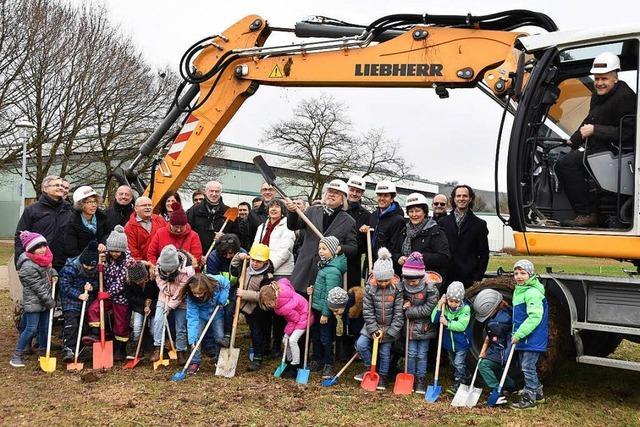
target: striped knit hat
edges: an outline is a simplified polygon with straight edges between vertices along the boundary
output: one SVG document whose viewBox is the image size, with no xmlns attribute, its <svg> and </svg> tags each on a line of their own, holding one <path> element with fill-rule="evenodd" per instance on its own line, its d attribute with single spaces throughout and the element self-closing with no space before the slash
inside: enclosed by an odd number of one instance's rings
<svg viewBox="0 0 640 427">
<path fill-rule="evenodd" d="M 411 253 L 404 263 L 402 267 L 402 276 L 408 279 L 421 278 L 425 277 L 425 266 L 423 261 L 423 257 L 421 253 L 416 251 Z"/>
</svg>

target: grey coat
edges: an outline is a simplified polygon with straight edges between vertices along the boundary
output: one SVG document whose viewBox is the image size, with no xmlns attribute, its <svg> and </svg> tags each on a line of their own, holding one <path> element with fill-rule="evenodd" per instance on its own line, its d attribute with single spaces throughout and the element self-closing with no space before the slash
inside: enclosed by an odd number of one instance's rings
<svg viewBox="0 0 640 427">
<path fill-rule="evenodd" d="M 304 229 L 304 241 L 299 250 L 297 259 L 290 279 L 297 292 L 304 292 L 307 287 L 315 283 L 317 271 L 319 239 L 314 232 L 310 230 L 302 219 L 294 212 L 288 212 L 287 219 L 287 225 L 289 229 L 294 230 Z M 349 257 L 354 256 L 358 251 L 356 235 L 355 220 L 345 211 L 340 211 L 327 229 L 323 231 L 323 219 L 324 211 L 322 206 L 312 206 L 306 209 L 305 214 L 324 236 L 334 236 L 339 240 L 342 253 Z"/>
<path fill-rule="evenodd" d="M 363 310 L 364 326 L 360 334 L 371 337 L 373 333 L 379 330 L 383 330 L 383 336 L 381 342 L 392 342 L 399 338 L 404 324 L 403 301 L 403 294 L 401 286 L 392 284 L 386 287 L 380 287 L 371 285 L 367 285 L 363 301 Z"/>
<path fill-rule="evenodd" d="M 406 311 L 406 317 L 411 322 L 409 336 L 409 340 L 422 340 L 434 338 L 437 334 L 437 328 L 431 321 L 431 313 L 436 308 L 439 297 L 439 293 L 436 287 L 432 284 L 427 284 L 423 279 L 418 286 L 409 286 L 403 283 L 404 297 L 404 301 L 408 301 L 412 304 Z"/>
<path fill-rule="evenodd" d="M 57 277 L 57 273 L 54 268 L 42 267 L 29 259 L 26 253 L 22 253 L 19 258 L 17 263 L 18 273 L 23 289 L 23 304 L 25 312 L 41 312 L 54 307 L 55 303 L 51 295 L 51 281 L 53 277 Z"/>
</svg>

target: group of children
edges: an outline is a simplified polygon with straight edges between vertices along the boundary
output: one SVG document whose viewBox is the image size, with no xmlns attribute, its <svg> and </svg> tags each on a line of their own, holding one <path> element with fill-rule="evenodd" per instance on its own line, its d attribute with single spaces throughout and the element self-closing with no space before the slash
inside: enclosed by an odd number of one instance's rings
<svg viewBox="0 0 640 427">
<path fill-rule="evenodd" d="M 240 302 L 239 309 L 248 323 L 253 349 L 250 370 L 259 370 L 272 342 L 275 348 L 284 343 L 288 365 L 282 376 L 293 379 L 301 365 L 300 341 L 309 327 L 313 350 L 309 369 L 329 378 L 333 376 L 335 335 L 352 340 L 367 372 L 371 366 L 373 341 L 379 339 L 378 390 L 388 386 L 390 369 L 398 352 L 393 349 L 407 338 L 407 372 L 415 376 L 414 393 L 424 394 L 430 342 L 442 332 L 442 345 L 453 367 L 453 382 L 448 392 L 455 394 L 460 384 L 468 384 L 467 354 L 472 344 L 471 315 L 485 324 L 486 338 L 482 347 L 478 369 L 485 383 L 492 389 L 497 386 L 511 346 L 515 345 L 525 383 L 519 402 L 511 405 L 515 408 L 531 408 L 544 399 L 536 368 L 539 356 L 547 350 L 547 304 L 543 287 L 534 274 L 533 264 L 524 259 L 514 265 L 515 290 L 510 308 L 500 292 L 489 289 L 481 291 L 474 299 L 473 308 L 465 299 L 465 288 L 461 282 L 452 282 L 440 298 L 437 276 L 427 272 L 420 252 L 413 252 L 403 265 L 401 278 L 395 274 L 390 252 L 382 247 L 364 288 L 343 289 L 343 276 L 346 271 L 346 260 L 335 237 L 330 236 L 320 239 L 318 271 L 315 283 L 307 289 L 308 299 L 297 293 L 287 277 L 274 277 L 268 246 L 256 243 L 248 254 L 241 250 L 219 254 L 230 266 L 223 275 L 196 271 L 190 255 L 169 244 L 163 248 L 155 266 L 129 257 L 125 231 L 118 225 L 106 240 L 104 268 L 100 265 L 97 242 L 90 243 L 79 256 L 69 259 L 59 275 L 59 292 L 64 319 L 63 340 L 64 362 L 73 361 L 83 302 L 88 304 L 88 332 L 81 340 L 86 346 L 99 340 L 100 302 L 111 314 L 115 361 L 125 360 L 128 339 L 139 340 L 146 319 L 153 336 L 153 362 L 162 357 L 164 334 L 174 334 L 179 363 L 183 365 L 216 307 L 220 308 L 202 342 L 202 351 L 216 359 L 220 348 L 228 345 L 228 319 L 235 307 L 235 296 Z M 52 255 L 42 235 L 23 231 L 20 236 L 25 252 L 16 263 L 24 290 L 24 314 L 16 350 L 10 362 L 15 367 L 24 366 L 22 355 L 35 335 L 40 343 L 45 343 L 49 310 L 55 303 L 51 291 L 58 277 L 51 267 Z M 201 360 L 198 350 L 186 372 L 197 373 Z M 104 291 L 98 291 L 98 269 L 103 274 Z M 515 381 L 509 379 L 504 389 L 508 392 L 515 392 Z M 243 284 L 237 280 L 246 261 L 246 279 Z M 507 403 L 505 394 L 498 403 Z M 364 373 L 354 377 L 361 382 Z"/>
</svg>

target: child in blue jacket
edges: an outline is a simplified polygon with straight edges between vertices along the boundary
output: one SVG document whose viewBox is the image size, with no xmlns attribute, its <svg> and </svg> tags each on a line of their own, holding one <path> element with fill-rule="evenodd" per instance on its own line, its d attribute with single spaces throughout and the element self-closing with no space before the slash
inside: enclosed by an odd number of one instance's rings
<svg viewBox="0 0 640 427">
<path fill-rule="evenodd" d="M 513 332 L 511 341 L 516 348 L 525 382 L 525 387 L 521 394 L 521 401 L 510 406 L 514 409 L 526 409 L 535 408 L 537 403 L 543 403 L 542 387 L 537 374 L 537 364 L 540 354 L 547 351 L 548 337 L 548 307 L 545 295 L 545 289 L 534 273 L 534 265 L 527 259 L 514 263 L 514 277 L 516 284 L 512 300 L 513 306 Z"/>
<path fill-rule="evenodd" d="M 197 274 L 189 278 L 183 291 L 186 295 L 187 306 L 186 313 L 188 343 L 192 350 L 198 341 L 203 328 L 215 310 L 216 306 L 224 307 L 228 302 L 230 284 L 228 279 L 220 275 Z M 208 354 L 213 354 L 216 361 L 220 344 L 224 338 L 224 310 L 220 308 L 205 335 L 210 338 L 208 342 L 213 342 L 215 347 L 211 349 L 203 349 Z M 198 348 L 186 372 L 193 375 L 198 371 L 201 360 L 201 352 Z"/>
<path fill-rule="evenodd" d="M 493 289 L 483 289 L 476 297 L 473 304 L 474 315 L 478 322 L 486 322 L 485 329 L 486 337 L 479 355 L 480 359 L 478 368 L 480 375 L 485 383 L 491 390 L 499 387 L 499 380 L 503 372 L 511 345 L 511 336 L 512 322 L 511 307 L 504 301 L 501 293 Z M 515 391 L 515 382 L 508 375 L 505 381 L 504 390 Z M 498 405 L 507 404 L 506 393 L 503 390 L 503 395 L 499 397 L 496 403 Z"/>
<path fill-rule="evenodd" d="M 455 395 L 460 384 L 467 381 L 466 357 L 471 344 L 470 318 L 471 310 L 469 305 L 464 302 L 465 291 L 464 286 L 461 282 L 455 281 L 448 286 L 446 292 L 442 297 L 438 303 L 438 308 L 432 312 L 432 323 L 439 321 L 444 326 L 442 347 L 447 350 L 449 359 L 454 368 L 454 382 L 452 386 L 446 390 L 449 394 Z"/>
</svg>

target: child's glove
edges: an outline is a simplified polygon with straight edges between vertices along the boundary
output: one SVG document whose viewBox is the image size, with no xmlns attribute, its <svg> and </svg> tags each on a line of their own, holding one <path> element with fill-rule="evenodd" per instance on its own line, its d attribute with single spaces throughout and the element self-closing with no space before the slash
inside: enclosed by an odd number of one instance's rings
<svg viewBox="0 0 640 427">
<path fill-rule="evenodd" d="M 97 298 L 99 299 L 97 300 L 106 300 L 110 298 L 110 294 L 107 292 L 98 292 Z"/>
<path fill-rule="evenodd" d="M 46 309 L 49 310 L 53 309 L 55 306 L 55 301 L 52 299 L 47 301 L 46 300 L 45 305 L 44 303 Z"/>
<path fill-rule="evenodd" d="M 88 281 L 84 286 L 84 290 L 87 292 L 89 292 L 93 291 L 93 287 Z"/>
</svg>

